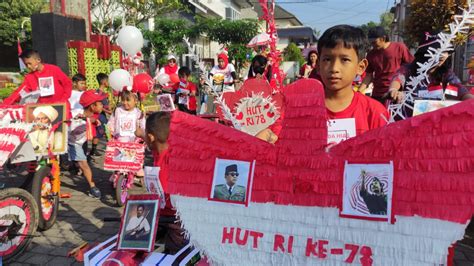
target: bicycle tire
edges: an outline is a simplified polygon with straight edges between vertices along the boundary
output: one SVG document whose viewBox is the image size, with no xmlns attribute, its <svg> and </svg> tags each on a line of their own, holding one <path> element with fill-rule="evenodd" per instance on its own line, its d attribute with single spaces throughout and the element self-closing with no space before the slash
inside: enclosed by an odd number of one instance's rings
<svg viewBox="0 0 474 266">
<path fill-rule="evenodd" d="M 125 203 L 128 193 L 127 182 L 128 182 L 126 174 L 120 173 L 118 178 L 117 181 L 115 189 L 115 195 L 117 206 L 122 207 Z"/>
<path fill-rule="evenodd" d="M 5 264 L 11 262 L 25 250 L 31 242 L 33 237 L 35 234 L 37 229 L 39 216 L 39 209 L 32 195 L 23 189 L 17 188 L 8 188 L 0 190 L 0 219 L 12 219 L 11 215 L 17 216 L 18 221 L 25 221 L 15 234 L 19 234 L 11 239 L 9 235 L 6 240 L 0 239 L 0 254 Z"/>
<path fill-rule="evenodd" d="M 38 229 L 42 231 L 46 230 L 53 226 L 56 220 L 59 207 L 59 196 L 52 194 L 52 185 L 51 168 L 48 166 L 43 166 L 36 172 L 31 182 L 29 190 L 36 202 L 39 208 L 39 218 Z"/>
</svg>

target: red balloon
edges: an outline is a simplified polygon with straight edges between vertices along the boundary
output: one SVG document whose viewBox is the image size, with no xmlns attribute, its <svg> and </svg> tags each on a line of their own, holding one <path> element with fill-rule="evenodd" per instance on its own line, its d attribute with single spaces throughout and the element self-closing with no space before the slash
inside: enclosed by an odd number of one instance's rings
<svg viewBox="0 0 474 266">
<path fill-rule="evenodd" d="M 168 76 L 170 77 L 170 83 L 175 84 L 175 83 L 179 83 L 180 80 L 178 74 L 172 74 Z"/>
<path fill-rule="evenodd" d="M 135 92 L 146 94 L 150 92 L 152 88 L 153 84 L 152 78 L 149 74 L 145 73 L 141 73 L 134 76 L 133 81 L 132 91 Z"/>
</svg>

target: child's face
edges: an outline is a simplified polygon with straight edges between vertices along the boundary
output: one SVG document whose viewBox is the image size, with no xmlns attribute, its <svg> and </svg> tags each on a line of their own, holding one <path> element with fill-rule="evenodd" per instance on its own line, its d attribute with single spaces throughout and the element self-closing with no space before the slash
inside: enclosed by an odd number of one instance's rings
<svg viewBox="0 0 474 266">
<path fill-rule="evenodd" d="M 96 114 L 101 113 L 103 110 L 103 106 L 102 102 L 96 102 L 91 105 L 91 111 Z"/>
<path fill-rule="evenodd" d="M 105 87 L 109 87 L 109 83 L 108 79 L 104 79 L 101 83 L 102 86 Z"/>
<path fill-rule="evenodd" d="M 79 91 L 85 91 L 86 89 L 86 81 L 76 81 L 78 82 L 73 82 L 74 89 L 78 90 Z"/>
<path fill-rule="evenodd" d="M 121 99 L 122 105 L 125 110 L 129 111 L 136 107 L 136 101 L 135 97 L 131 96 L 133 97 L 125 97 Z"/>
<path fill-rule="evenodd" d="M 361 75 L 365 70 L 368 64 L 366 59 L 359 60 L 355 49 L 351 48 L 349 49 L 344 47 L 343 43 L 339 43 L 335 48 L 329 48 L 323 47 L 321 53 L 319 62 L 320 74 L 326 90 L 333 91 L 337 91 L 345 89 L 352 89 L 352 82 L 357 75 Z"/>
</svg>

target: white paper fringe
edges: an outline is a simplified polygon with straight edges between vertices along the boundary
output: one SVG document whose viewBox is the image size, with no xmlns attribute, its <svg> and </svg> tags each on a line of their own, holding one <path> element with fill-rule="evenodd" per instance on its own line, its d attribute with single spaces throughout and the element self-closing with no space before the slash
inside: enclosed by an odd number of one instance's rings
<svg viewBox="0 0 474 266">
<path fill-rule="evenodd" d="M 371 247 L 373 253 L 372 257 L 374 261 L 373 265 L 429 265 L 445 263 L 450 245 L 463 237 L 466 225 L 434 219 L 426 219 L 419 217 L 411 217 L 397 216 L 395 224 L 354 219 L 340 218 L 338 208 L 309 207 L 276 205 L 272 203 L 250 203 L 247 208 L 230 204 L 209 201 L 203 198 L 193 198 L 173 195 L 171 199 L 186 230 L 192 244 L 198 248 L 216 265 L 305 265 L 309 264 L 328 265 L 347 265 L 344 261 L 349 254 L 348 250 L 344 251 L 344 255 L 335 256 L 328 253 L 328 258 L 323 260 L 313 257 L 305 258 L 305 250 L 307 238 L 315 240 L 329 240 L 328 248 L 344 248 L 345 243 Z M 239 246 L 235 244 L 221 244 L 223 227 L 232 227 L 251 230 L 264 233 L 264 237 L 260 239 L 258 249 L 254 250 L 252 246 L 252 237 L 245 246 Z M 280 234 L 286 236 L 294 235 L 293 254 L 284 254 L 280 252 L 273 252 L 274 234 Z M 354 261 L 354 265 L 360 265 L 359 254 Z"/>
</svg>

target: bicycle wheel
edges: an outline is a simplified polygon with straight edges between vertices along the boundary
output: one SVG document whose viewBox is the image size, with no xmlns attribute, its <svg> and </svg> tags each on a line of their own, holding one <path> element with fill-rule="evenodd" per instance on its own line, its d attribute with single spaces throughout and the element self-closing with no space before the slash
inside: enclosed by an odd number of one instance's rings
<svg viewBox="0 0 474 266">
<path fill-rule="evenodd" d="M 47 230 L 54 224 L 56 219 L 59 206 L 59 196 L 53 194 L 52 187 L 52 183 L 51 168 L 47 166 L 43 166 L 36 172 L 31 182 L 30 191 L 37 204 L 39 208 L 39 219 L 38 230 Z"/>
<path fill-rule="evenodd" d="M 27 248 L 36 232 L 38 223 L 39 214 L 38 207 L 33 197 L 25 190 L 17 188 L 8 188 L 0 190 L 0 256 L 5 264 L 10 262 L 24 250 Z"/>
<path fill-rule="evenodd" d="M 123 173 L 119 173 L 119 176 L 116 185 L 115 190 L 115 194 L 117 205 L 120 207 L 124 205 L 127 197 L 128 195 L 128 181 L 129 183 L 128 177 L 127 175 Z"/>
</svg>

